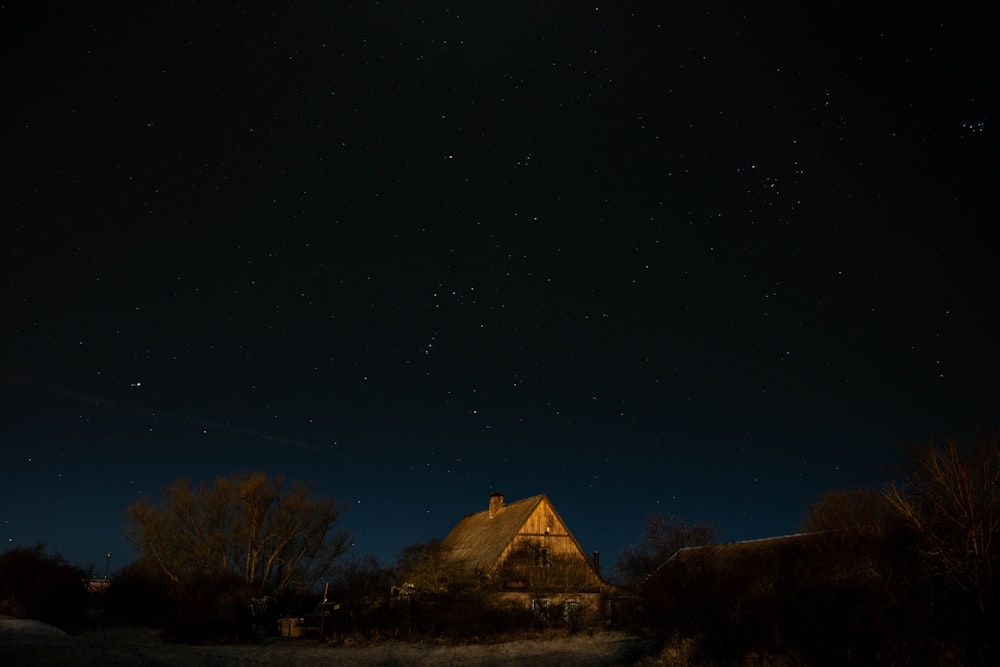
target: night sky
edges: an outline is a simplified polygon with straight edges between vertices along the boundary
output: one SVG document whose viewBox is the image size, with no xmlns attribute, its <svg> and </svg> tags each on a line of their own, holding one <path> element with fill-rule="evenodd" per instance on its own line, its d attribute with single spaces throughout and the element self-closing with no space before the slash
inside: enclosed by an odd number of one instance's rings
<svg viewBox="0 0 1000 667">
<path fill-rule="evenodd" d="M 643 517 L 658 511 L 717 524 L 724 542 L 796 532 L 808 506 L 827 489 L 883 484 L 908 445 L 953 435 L 964 441 L 997 428 L 1000 366 L 994 198 L 986 199 L 996 157 L 986 153 L 997 111 L 986 45 L 996 41 L 981 15 L 915 4 L 904 13 L 809 3 L 749 12 L 669 2 L 489 2 L 239 3 L 19 3 L 0 7 L 3 175 L 0 181 L 2 322 L 0 348 L 0 523 L 3 548 L 44 543 L 78 565 L 117 569 L 135 557 L 122 535 L 125 507 L 181 477 L 203 482 L 248 469 L 284 474 L 351 505 L 342 523 L 356 531 L 354 552 L 392 563 L 402 546 L 440 536 L 499 490 L 510 500 L 546 493 L 587 552 L 600 549 L 606 566 L 641 535 Z"/>
</svg>

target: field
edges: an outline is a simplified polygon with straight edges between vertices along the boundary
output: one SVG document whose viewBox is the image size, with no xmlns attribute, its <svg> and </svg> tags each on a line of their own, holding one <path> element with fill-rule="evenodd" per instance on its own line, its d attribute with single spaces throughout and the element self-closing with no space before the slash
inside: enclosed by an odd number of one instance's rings
<svg viewBox="0 0 1000 667">
<path fill-rule="evenodd" d="M 239 645 L 191 646 L 166 642 L 152 630 L 127 626 L 106 628 L 77 636 L 68 635 L 55 628 L 36 621 L 0 618 L 0 664 L 34 666 L 103 665 L 108 667 L 262 665 L 282 667 L 304 666 L 315 667 L 376 667 L 408 666 L 423 667 L 499 667 L 535 665 L 603 667 L 632 665 L 651 648 L 641 639 L 620 633 L 605 632 L 589 635 L 516 640 L 489 644 L 449 645 L 426 643 L 381 641 L 362 646 L 332 646 L 312 640 L 277 638 Z"/>
</svg>

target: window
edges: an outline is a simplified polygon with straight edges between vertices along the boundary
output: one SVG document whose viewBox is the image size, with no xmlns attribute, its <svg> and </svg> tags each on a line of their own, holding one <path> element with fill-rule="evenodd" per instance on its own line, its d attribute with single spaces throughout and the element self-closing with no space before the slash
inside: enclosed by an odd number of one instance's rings
<svg viewBox="0 0 1000 667">
<path fill-rule="evenodd" d="M 546 547 L 536 547 L 534 554 L 534 563 L 536 567 L 550 567 L 549 549 Z"/>
</svg>

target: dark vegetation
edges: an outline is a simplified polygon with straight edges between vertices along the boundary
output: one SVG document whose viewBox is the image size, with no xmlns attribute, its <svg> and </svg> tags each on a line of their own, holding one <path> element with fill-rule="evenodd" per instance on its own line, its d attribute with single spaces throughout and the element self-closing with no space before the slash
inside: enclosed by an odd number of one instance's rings
<svg viewBox="0 0 1000 667">
<path fill-rule="evenodd" d="M 408 584 L 406 559 L 401 557 L 401 565 L 389 568 L 371 557 L 342 562 L 332 573 L 327 588 L 287 593 L 277 598 L 271 615 L 250 619 L 242 612 L 251 592 L 237 576 L 218 574 L 192 579 L 188 585 L 176 586 L 148 561 L 137 561 L 117 573 L 105 598 L 105 612 L 114 618 L 129 619 L 162 629 L 166 638 L 189 643 L 218 643 L 259 640 L 264 634 L 275 637 L 279 632 L 279 617 L 306 618 L 307 637 L 334 643 L 362 644 L 388 638 L 442 641 L 460 643 L 495 640 L 551 631 L 578 631 L 598 623 L 594 617 L 564 614 L 562 609 L 554 606 L 535 612 L 520 605 L 505 605 L 497 601 L 498 590 L 471 578 L 441 571 L 440 576 L 447 579 L 447 586 L 424 590 Z M 328 601 L 322 619 L 311 614 L 324 599 L 324 592 Z M 427 546 L 415 544 L 410 550 Z"/>
<path fill-rule="evenodd" d="M 70 564 L 60 556 L 46 554 L 44 544 L 29 548 L 14 548 L 0 555 L 0 615 L 37 619 L 70 632 L 78 631 L 84 626 L 88 597 L 86 585 L 87 572 Z"/>
<path fill-rule="evenodd" d="M 632 606 L 623 608 L 626 623 L 658 633 L 665 644 L 658 665 L 770 664 L 775 665 L 1000 665 L 997 641 L 997 541 L 1000 537 L 1000 449 L 997 439 L 984 439 L 965 452 L 954 441 L 914 448 L 889 488 L 835 491 L 825 494 L 806 516 L 802 534 L 778 539 L 685 549 L 653 566 L 659 559 L 649 558 L 641 569 L 634 566 L 662 536 L 644 539 L 644 546 L 625 553 L 620 564 L 630 588 L 637 593 Z M 689 547 L 688 528 L 678 520 L 668 526 L 682 546 Z"/>
<path fill-rule="evenodd" d="M 351 536 L 349 531 L 335 528 L 345 508 L 332 499 L 313 497 L 305 485 L 293 482 L 288 485 L 282 477 L 273 478 L 258 472 L 217 479 L 213 485 L 192 486 L 188 480 L 177 481 L 165 490 L 161 504 L 155 505 L 143 499 L 128 508 L 129 525 L 126 532 L 141 556 L 157 566 L 164 576 L 176 586 L 186 586 L 203 575 L 233 575 L 223 579 L 228 583 L 237 579 L 242 582 L 241 588 L 255 596 L 278 595 L 310 586 L 328 576 L 335 562 L 347 549 Z"/>
<path fill-rule="evenodd" d="M 359 642 L 385 637 L 463 641 L 504 637 L 514 633 L 562 628 L 577 631 L 593 620 L 590 615 L 549 605 L 533 610 L 501 601 L 502 581 L 485 582 L 480 576 L 454 568 L 443 555 L 439 539 L 406 547 L 391 568 L 372 558 L 342 559 L 350 532 L 334 529 L 343 509 L 330 500 L 312 498 L 304 487 L 257 473 L 217 480 L 213 485 L 194 488 L 184 479 L 169 486 L 160 505 L 141 502 L 129 508 L 129 533 L 141 557 L 116 575 L 104 599 L 107 613 L 162 628 L 168 638 L 191 643 L 244 641 L 280 631 L 279 616 L 304 620 L 296 625 L 331 642 Z M 584 580 L 575 570 L 549 567 L 544 578 L 519 576 L 528 586 L 559 587 L 559 593 L 572 593 Z"/>
<path fill-rule="evenodd" d="M 887 488 L 828 491 L 808 512 L 799 535 L 720 546 L 711 524 L 689 525 L 676 516 L 650 516 L 640 541 L 621 555 L 616 568 L 623 584 L 600 602 L 600 611 L 512 602 L 505 594 L 515 581 L 537 596 L 554 587 L 565 593 L 585 588 L 585 577 L 532 568 L 534 555 L 527 552 L 490 581 L 452 567 L 437 540 L 405 547 L 392 567 L 371 558 L 333 561 L 311 585 L 268 586 L 266 582 L 289 581 L 280 571 L 260 580 L 237 567 L 191 568 L 181 576 L 166 569 L 151 552 L 116 573 L 103 600 L 106 615 L 161 628 L 167 637 L 186 642 L 247 641 L 278 632 L 278 615 L 305 616 L 326 598 L 326 615 L 310 617 L 310 636 L 334 643 L 363 643 L 388 638 L 472 642 L 617 627 L 654 635 L 663 643 L 654 665 L 1000 665 L 997 639 L 997 541 L 1000 537 L 1000 441 L 986 438 L 965 451 L 952 441 L 913 448 Z M 85 573 L 40 548 L 11 550 L 0 556 L 0 613 L 43 620 L 72 631 L 82 626 L 86 604 Z M 231 554 L 253 552 L 253 540 Z"/>
</svg>

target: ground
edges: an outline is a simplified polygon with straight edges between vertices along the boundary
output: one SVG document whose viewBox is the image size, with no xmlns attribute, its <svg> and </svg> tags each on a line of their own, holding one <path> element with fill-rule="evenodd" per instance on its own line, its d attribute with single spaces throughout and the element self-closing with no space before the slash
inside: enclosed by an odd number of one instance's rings
<svg viewBox="0 0 1000 667">
<path fill-rule="evenodd" d="M 651 648 L 644 640 L 621 633 L 605 632 L 595 634 L 459 646 L 425 643 L 384 641 L 365 646 L 331 646 L 311 640 L 277 638 L 241 645 L 191 646 L 166 642 L 152 630 L 133 627 L 114 627 L 92 631 L 82 635 L 69 635 L 54 627 L 35 621 L 0 617 L 0 664 L 34 666 L 102 665 L 109 667 L 134 667 L 152 665 L 159 667 L 188 666 L 258 665 L 326 667 L 354 666 L 388 667 L 403 665 L 422 667 L 512 667 L 526 665 L 604 667 L 632 665 Z"/>
</svg>

